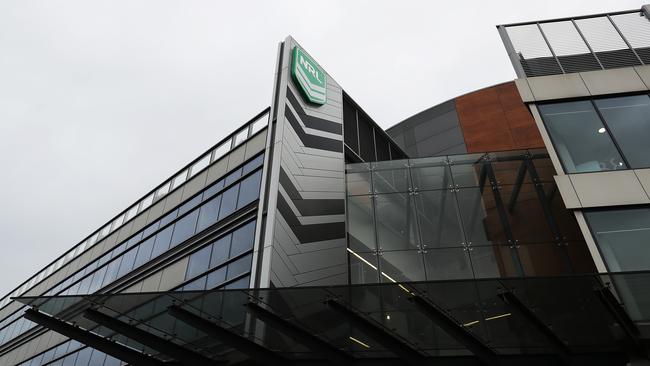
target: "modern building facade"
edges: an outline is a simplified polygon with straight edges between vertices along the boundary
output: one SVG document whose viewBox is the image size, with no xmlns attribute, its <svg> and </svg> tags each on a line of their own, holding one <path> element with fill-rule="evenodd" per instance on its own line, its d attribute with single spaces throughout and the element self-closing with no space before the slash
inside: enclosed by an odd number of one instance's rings
<svg viewBox="0 0 650 366">
<path fill-rule="evenodd" d="M 28 366 L 289 364 L 572 365 L 635 365 L 648 364 L 650 252 L 647 247 L 650 213 L 650 6 L 631 11 L 497 26 L 518 76 L 516 80 L 468 93 L 428 109 L 384 131 L 291 36 L 279 44 L 271 105 L 0 300 L 0 364 Z"/>
</svg>

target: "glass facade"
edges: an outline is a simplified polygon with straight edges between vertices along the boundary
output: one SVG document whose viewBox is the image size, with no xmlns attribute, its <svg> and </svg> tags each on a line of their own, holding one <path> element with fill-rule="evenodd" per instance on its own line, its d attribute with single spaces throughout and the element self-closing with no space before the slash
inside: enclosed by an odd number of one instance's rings
<svg viewBox="0 0 650 366">
<path fill-rule="evenodd" d="M 505 277 L 516 276 L 538 276 L 594 272 L 595 268 L 572 213 L 565 208 L 553 182 L 554 171 L 546 153 L 542 150 L 498 153 L 462 155 L 356 164 L 348 164 L 346 174 L 348 191 L 348 248 L 352 283 L 360 283 Z"/>
<path fill-rule="evenodd" d="M 544 104 L 538 106 L 540 112 L 558 155 L 567 173 L 576 173 L 650 167 L 650 146 L 647 142 L 650 137 L 650 96 L 646 95 L 629 96 Z"/>
<path fill-rule="evenodd" d="M 63 281 L 45 293 L 45 296 L 90 294 L 100 290 L 148 263 L 170 249 L 175 247 L 255 201 L 259 196 L 263 154 L 247 162 L 240 168 L 235 170 L 179 205 L 177 209 L 173 210 L 76 272 L 71 274 Z M 211 276 L 211 288 L 236 285 L 241 286 L 250 271 L 251 261 L 247 254 L 252 251 L 251 230 L 255 225 L 254 220 L 234 232 L 237 239 L 232 256 L 226 257 L 223 261 L 211 260 L 211 244 L 190 256 L 190 264 L 186 278 L 188 283 L 178 288 L 183 290 L 195 287 L 206 288 L 206 277 Z M 0 344 L 4 344 L 19 335 L 34 327 L 34 323 L 22 318 L 24 307 L 0 322 Z M 218 281 L 208 270 L 214 272 L 229 270 L 228 277 Z M 214 203 L 223 201 L 221 197 L 228 195 L 228 205 Z M 53 357 L 53 365 L 60 361 L 57 357 Z M 198 262 L 210 264 L 206 268 Z M 48 363 L 34 363 L 31 365 L 43 365 Z M 200 277 L 205 273 L 199 287 Z M 226 237 L 234 235 L 229 232 Z M 223 238 L 216 241 L 221 243 Z"/>
</svg>

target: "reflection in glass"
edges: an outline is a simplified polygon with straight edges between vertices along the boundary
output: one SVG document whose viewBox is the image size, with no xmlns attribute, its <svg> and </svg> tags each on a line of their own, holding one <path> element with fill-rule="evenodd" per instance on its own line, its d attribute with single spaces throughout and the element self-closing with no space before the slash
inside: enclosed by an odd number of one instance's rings
<svg viewBox="0 0 650 366">
<path fill-rule="evenodd" d="M 643 208 L 620 209 L 604 209 L 585 212 L 585 215 L 609 270 L 613 272 L 624 271 L 647 270 L 650 266 L 650 251 L 648 246 L 650 242 L 650 208 L 642 207 Z"/>
<path fill-rule="evenodd" d="M 372 174 L 374 192 L 378 193 L 408 192 L 410 186 L 409 169 L 392 169 L 390 170 L 374 170 Z"/>
<path fill-rule="evenodd" d="M 352 250 L 362 252 L 376 249 L 375 242 L 375 234 L 372 201 L 371 196 L 350 196 L 347 200 L 348 238 L 349 242 L 349 246 Z"/>
<path fill-rule="evenodd" d="M 647 95 L 637 95 L 613 98 L 599 99 L 594 101 L 618 145 L 622 151 L 631 168 L 645 168 L 650 167 L 650 146 L 649 142 L 650 134 L 650 97 Z"/>
<path fill-rule="evenodd" d="M 462 223 L 468 244 L 475 245 L 482 245 L 494 243 L 503 243 L 507 242 L 491 189 L 488 187 L 483 192 L 478 188 L 463 188 L 458 190 L 456 194 L 458 201 Z"/>
<path fill-rule="evenodd" d="M 459 221 L 456 198 L 452 190 L 439 190 L 435 191 L 427 191 L 419 192 L 415 197 L 417 205 L 418 222 L 422 238 L 422 243 L 425 248 L 432 248 L 461 246 L 463 242 L 462 228 Z"/>
<path fill-rule="evenodd" d="M 567 173 L 589 172 L 614 170 L 627 168 L 613 142 L 590 101 L 575 101 L 540 105 L 538 106 L 554 145 Z"/>
<path fill-rule="evenodd" d="M 380 257 L 381 282 L 397 282 L 421 280 L 425 278 L 423 260 L 421 253 L 417 250 L 406 250 L 404 251 L 386 251 L 381 253 Z"/>
<path fill-rule="evenodd" d="M 381 250 L 415 249 L 419 244 L 416 222 L 416 216 L 412 196 L 404 193 L 396 193 L 392 194 L 377 195 L 375 198 L 375 208 L 377 223 L 377 231 L 378 245 Z"/>
<path fill-rule="evenodd" d="M 413 181 L 413 187 L 419 190 L 423 190 L 444 189 L 449 187 L 452 183 L 451 178 L 451 174 L 446 157 L 433 157 L 431 158 L 425 158 L 414 160 L 411 170 L 411 177 Z"/>
<path fill-rule="evenodd" d="M 427 280 L 439 280 L 458 279 L 473 278 L 472 267 L 465 247 L 460 247 L 456 248 L 451 248 L 427 250 L 424 256 L 426 265 L 426 276 Z"/>
</svg>

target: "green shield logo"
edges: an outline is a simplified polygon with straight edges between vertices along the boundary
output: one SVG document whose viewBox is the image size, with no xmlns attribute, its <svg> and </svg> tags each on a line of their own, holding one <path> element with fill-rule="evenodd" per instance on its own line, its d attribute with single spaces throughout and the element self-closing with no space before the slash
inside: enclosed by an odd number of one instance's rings
<svg viewBox="0 0 650 366">
<path fill-rule="evenodd" d="M 301 90 L 303 95 L 309 102 L 321 105 L 326 103 L 326 76 L 320 66 L 299 47 L 295 46 L 293 50 L 291 72 L 295 81 Z"/>
</svg>

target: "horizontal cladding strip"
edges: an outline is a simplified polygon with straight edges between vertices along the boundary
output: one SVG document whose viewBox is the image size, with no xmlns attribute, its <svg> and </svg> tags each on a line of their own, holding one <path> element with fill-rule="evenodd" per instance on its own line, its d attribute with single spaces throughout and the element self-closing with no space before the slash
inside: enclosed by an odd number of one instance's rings
<svg viewBox="0 0 650 366">
<path fill-rule="evenodd" d="M 345 222 L 316 224 L 308 225 L 301 225 L 298 219 L 294 214 L 282 195 L 278 195 L 277 207 L 279 212 L 287 223 L 294 234 L 301 243 L 305 243 L 322 241 L 336 239 L 341 239 L 345 237 Z"/>
<path fill-rule="evenodd" d="M 282 167 L 280 170 L 280 184 L 288 194 L 294 204 L 300 212 L 302 216 L 331 215 L 341 215 L 345 213 L 345 205 L 343 199 L 304 199 Z"/>
<path fill-rule="evenodd" d="M 289 108 L 285 108 L 285 117 L 289 122 L 296 133 L 298 137 L 305 146 L 311 148 L 335 152 L 342 152 L 343 148 L 342 146 L 343 142 L 340 140 L 336 140 L 307 134 L 295 117 Z"/>
<path fill-rule="evenodd" d="M 304 128 L 305 132 L 312 135 L 324 137 L 338 140 L 342 136 L 339 134 L 333 133 L 325 131 L 318 129 L 311 128 L 303 124 L 301 119 L 291 103 L 286 103 L 286 107 L 290 109 L 294 115 L 294 116 L 298 116 L 297 120 L 298 120 L 302 127 Z"/>
<path fill-rule="evenodd" d="M 316 117 L 310 116 L 305 112 L 301 105 L 298 101 L 293 93 L 290 88 L 287 88 L 287 98 L 294 109 L 305 126 L 317 130 L 333 133 L 338 135 L 342 135 L 342 124 L 335 122 Z"/>
</svg>

